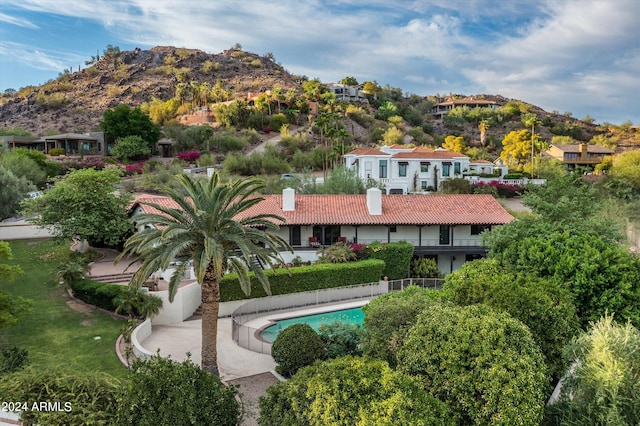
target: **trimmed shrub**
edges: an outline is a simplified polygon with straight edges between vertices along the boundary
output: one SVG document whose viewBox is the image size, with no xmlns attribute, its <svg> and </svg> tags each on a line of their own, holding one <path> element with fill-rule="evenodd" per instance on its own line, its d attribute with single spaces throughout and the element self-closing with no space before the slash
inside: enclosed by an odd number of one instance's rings
<svg viewBox="0 0 640 426">
<path fill-rule="evenodd" d="M 399 242 L 395 243 L 389 243 L 385 244 L 375 243 L 369 245 L 369 259 L 379 259 L 385 261 L 385 267 L 382 274 L 392 280 L 401 279 L 406 278 L 409 271 L 409 267 L 414 251 L 414 246 L 406 242 Z"/>
<path fill-rule="evenodd" d="M 86 303 L 114 312 L 116 308 L 113 301 L 116 297 L 120 297 L 126 291 L 127 286 L 112 284 L 101 283 L 85 279 L 72 283 L 73 295 Z"/>
<path fill-rule="evenodd" d="M 365 314 L 364 325 L 362 337 L 362 347 L 365 355 L 385 360 L 393 367 L 396 365 L 396 353 L 401 346 L 408 331 L 415 323 L 420 312 L 436 303 L 438 298 L 442 293 L 434 290 L 430 290 L 414 286 L 409 286 L 404 291 L 390 293 L 378 297 L 372 300 L 362 308 Z"/>
<path fill-rule="evenodd" d="M 326 351 L 326 358 L 331 359 L 349 355 L 358 356 L 362 355 L 362 351 L 360 341 L 360 335 L 362 331 L 362 327 L 357 324 L 353 324 L 342 321 L 336 321 L 332 323 L 320 325 L 318 333 L 322 341 Z"/>
<path fill-rule="evenodd" d="M 200 158 L 200 153 L 196 151 L 190 151 L 192 152 L 182 153 L 178 154 L 178 159 L 189 162 L 194 162 Z"/>
<path fill-rule="evenodd" d="M 291 377 L 301 368 L 310 365 L 316 361 L 324 358 L 325 354 L 325 347 L 320 337 L 310 325 L 306 324 L 295 324 L 288 327 L 279 333 L 272 346 L 271 353 L 274 360 L 277 364 L 276 371 L 280 374 L 286 377 Z"/>
<path fill-rule="evenodd" d="M 38 369 L 31 367 L 14 373 L 0 381 L 0 393 L 5 401 L 25 401 L 29 409 L 21 412 L 21 418 L 22 424 L 47 426 L 60 425 L 102 425 L 113 424 L 112 422 L 116 407 L 116 393 L 120 385 L 118 380 L 106 374 L 97 372 L 85 372 L 79 373 L 65 369 L 47 370 Z M 40 402 L 59 403 L 60 409 L 41 410 L 37 409 L 31 409 L 33 405 Z"/>
<path fill-rule="evenodd" d="M 484 304 L 461 307 L 442 304 L 434 305 L 420 313 L 416 323 L 410 330 L 397 354 L 398 370 L 406 374 L 418 378 L 429 393 L 449 405 L 457 424 L 498 425 L 540 425 L 549 388 L 543 357 L 528 328 L 505 312 L 496 312 Z"/>
<path fill-rule="evenodd" d="M 49 150 L 48 153 L 51 156 L 59 156 L 64 155 L 66 154 L 66 150 L 63 148 L 53 148 Z"/>
<path fill-rule="evenodd" d="M 272 295 L 287 294 L 320 289 L 333 288 L 372 282 L 377 282 L 382 275 L 385 263 L 378 259 L 370 259 L 365 261 L 336 264 L 321 264 L 285 269 L 275 269 L 264 271 L 269 280 Z M 227 301 L 240 300 L 268 296 L 253 273 L 249 273 L 251 284 L 251 291 L 249 296 L 245 295 L 241 288 L 236 274 L 225 275 L 220 282 L 221 301 Z"/>
<path fill-rule="evenodd" d="M 237 387 L 222 384 L 219 378 L 203 370 L 189 359 L 181 363 L 157 355 L 146 361 L 136 361 L 133 366 L 134 373 L 126 386 L 120 393 L 115 416 L 109 424 L 122 425 L 234 425 L 239 424 L 241 411 L 236 397 Z"/>
<path fill-rule="evenodd" d="M 301 370 L 291 379 L 268 388 L 267 395 L 260 398 L 260 416 L 257 423 L 264 426 L 299 425 L 319 426 L 332 425 L 357 425 L 361 426 L 386 425 L 442 426 L 455 424 L 447 406 L 443 403 L 428 395 L 417 380 L 393 370 L 384 361 L 348 356 L 324 362 L 320 362 Z"/>
<path fill-rule="evenodd" d="M 412 277 L 421 278 L 442 278 L 443 274 L 439 270 L 436 260 L 429 258 L 419 258 L 412 260 L 411 265 Z"/>
</svg>

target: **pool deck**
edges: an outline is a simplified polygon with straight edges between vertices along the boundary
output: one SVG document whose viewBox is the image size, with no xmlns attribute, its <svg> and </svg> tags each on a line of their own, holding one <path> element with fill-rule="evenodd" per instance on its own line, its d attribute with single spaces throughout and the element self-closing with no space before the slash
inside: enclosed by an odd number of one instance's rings
<svg viewBox="0 0 640 426">
<path fill-rule="evenodd" d="M 275 371 L 275 363 L 270 355 L 263 354 L 245 349 L 236 344 L 232 338 L 232 318 L 220 318 L 218 322 L 217 347 L 218 351 L 218 363 L 221 377 L 226 381 L 267 372 Z M 191 360 L 198 365 L 201 363 L 201 319 L 168 325 L 152 325 L 152 335 L 141 344 L 144 348 L 153 352 L 160 351 L 160 355 L 165 357 L 169 356 L 175 360 L 181 361 L 187 359 L 187 353 L 191 353 Z M 260 329 L 270 324 L 275 320 L 363 306 L 369 300 L 360 300 L 352 302 L 347 302 L 303 308 L 293 311 L 265 313 L 265 315 L 248 322 L 247 325 L 255 329 Z"/>
</svg>

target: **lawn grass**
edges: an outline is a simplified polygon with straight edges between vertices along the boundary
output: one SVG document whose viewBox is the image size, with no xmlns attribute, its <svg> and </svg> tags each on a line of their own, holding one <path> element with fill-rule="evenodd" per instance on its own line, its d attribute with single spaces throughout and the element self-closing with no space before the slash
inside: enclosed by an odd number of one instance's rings
<svg viewBox="0 0 640 426">
<path fill-rule="evenodd" d="M 19 265 L 25 273 L 12 282 L 0 281 L 0 291 L 32 300 L 31 312 L 20 318 L 16 325 L 0 330 L 0 349 L 17 346 L 28 351 L 29 365 L 37 369 L 50 370 L 61 367 L 66 367 L 76 372 L 103 372 L 118 378 L 125 378 L 129 371 L 120 363 L 115 352 L 115 344 L 124 321 L 92 309 L 81 312 L 71 309 L 67 304 L 71 299 L 62 286 L 58 284 L 55 275 L 57 266 L 56 253 L 69 252 L 69 242 L 62 243 L 48 240 L 13 241 L 9 243 L 14 257 L 9 263 Z"/>
</svg>

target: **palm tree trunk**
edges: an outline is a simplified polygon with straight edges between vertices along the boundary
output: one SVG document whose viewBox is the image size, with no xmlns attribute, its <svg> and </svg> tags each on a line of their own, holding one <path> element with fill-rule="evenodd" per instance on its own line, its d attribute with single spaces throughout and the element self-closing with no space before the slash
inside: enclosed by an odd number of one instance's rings
<svg viewBox="0 0 640 426">
<path fill-rule="evenodd" d="M 214 270 L 213 262 L 211 261 L 203 278 L 201 302 L 202 300 L 202 368 L 207 371 L 216 376 L 220 376 L 217 364 L 217 332 L 220 296 L 219 282 L 216 277 Z"/>
</svg>

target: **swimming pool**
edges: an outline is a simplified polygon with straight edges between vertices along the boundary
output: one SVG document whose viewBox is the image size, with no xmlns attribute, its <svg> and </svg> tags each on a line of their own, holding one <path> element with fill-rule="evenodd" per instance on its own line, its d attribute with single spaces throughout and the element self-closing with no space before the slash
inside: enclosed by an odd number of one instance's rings
<svg viewBox="0 0 640 426">
<path fill-rule="evenodd" d="M 337 321 L 360 325 L 364 323 L 364 313 L 360 307 L 334 311 L 277 320 L 271 325 L 261 330 L 260 337 L 267 342 L 273 342 L 281 331 L 293 324 L 305 323 L 311 326 L 314 330 L 318 331 L 320 326 L 328 324 Z"/>
</svg>

